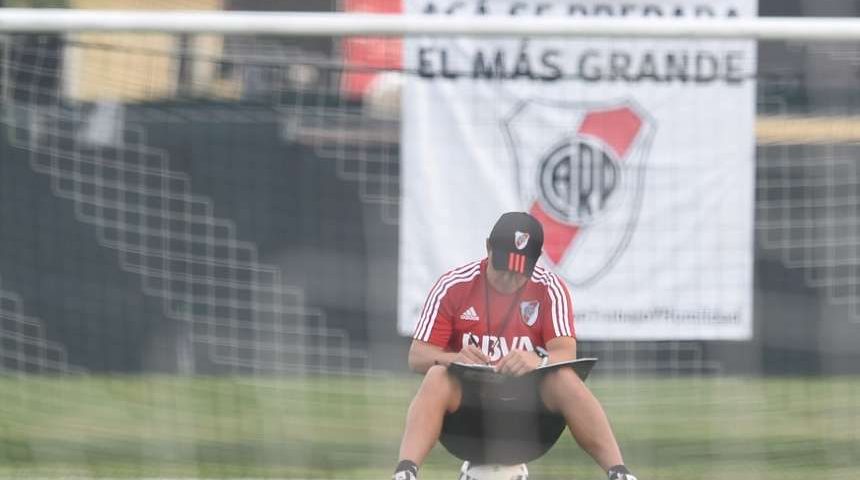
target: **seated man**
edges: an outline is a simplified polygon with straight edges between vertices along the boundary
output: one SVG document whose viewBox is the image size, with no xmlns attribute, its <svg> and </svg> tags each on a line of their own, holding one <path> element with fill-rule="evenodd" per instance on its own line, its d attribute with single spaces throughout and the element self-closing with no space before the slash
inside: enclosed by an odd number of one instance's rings
<svg viewBox="0 0 860 480">
<path fill-rule="evenodd" d="M 545 364 L 576 359 L 572 305 L 569 293 L 563 281 L 553 273 L 536 265 L 543 246 L 543 228 L 535 218 L 524 212 L 510 212 L 501 216 L 494 226 L 486 243 L 488 257 L 454 269 L 443 275 L 431 289 L 416 327 L 409 355 L 410 369 L 426 375 L 409 408 L 394 480 L 415 480 L 420 466 L 441 435 L 468 435 L 469 427 L 462 424 L 473 418 L 475 409 L 504 409 L 504 394 L 496 392 L 499 398 L 488 399 L 485 392 L 468 391 L 446 368 L 453 362 L 490 365 L 499 373 L 519 377 Z M 537 403 L 526 412 L 534 425 L 543 425 L 548 415 L 561 415 L 578 444 L 607 472 L 610 480 L 637 480 L 627 469 L 603 409 L 572 368 L 559 368 L 548 372 L 539 379 Z M 534 440 L 539 442 L 547 435 L 537 426 Z M 475 435 L 494 435 L 494 430 L 476 429 Z M 522 414 L 522 402 L 511 402 L 519 410 L 509 415 Z M 484 460 L 495 458 L 491 452 L 485 452 Z"/>
</svg>

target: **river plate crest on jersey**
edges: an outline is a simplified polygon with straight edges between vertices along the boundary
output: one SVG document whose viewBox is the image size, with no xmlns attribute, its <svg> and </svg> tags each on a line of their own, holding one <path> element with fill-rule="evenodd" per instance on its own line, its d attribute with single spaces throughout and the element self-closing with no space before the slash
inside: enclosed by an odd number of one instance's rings
<svg viewBox="0 0 860 480">
<path fill-rule="evenodd" d="M 536 100 L 526 100 L 519 103 L 502 122 L 509 149 L 515 161 L 520 200 L 524 208 L 541 221 L 545 230 L 543 259 L 554 265 L 554 269 L 570 283 L 581 287 L 594 283 L 610 271 L 623 254 L 635 230 L 644 193 L 644 185 L 649 148 L 656 127 L 652 119 L 631 100 L 609 103 L 571 103 Z"/>
</svg>

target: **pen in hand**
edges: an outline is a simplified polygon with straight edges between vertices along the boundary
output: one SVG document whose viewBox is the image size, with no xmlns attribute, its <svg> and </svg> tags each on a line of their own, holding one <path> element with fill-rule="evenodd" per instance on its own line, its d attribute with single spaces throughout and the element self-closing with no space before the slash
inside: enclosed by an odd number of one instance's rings
<svg viewBox="0 0 860 480">
<path fill-rule="evenodd" d="M 475 362 L 479 364 L 482 363 L 489 366 L 491 364 L 488 357 L 480 350 L 480 341 L 478 336 L 470 332 L 468 334 L 468 345 L 474 347 L 480 351 L 481 357 L 486 358 L 486 361 Z"/>
</svg>

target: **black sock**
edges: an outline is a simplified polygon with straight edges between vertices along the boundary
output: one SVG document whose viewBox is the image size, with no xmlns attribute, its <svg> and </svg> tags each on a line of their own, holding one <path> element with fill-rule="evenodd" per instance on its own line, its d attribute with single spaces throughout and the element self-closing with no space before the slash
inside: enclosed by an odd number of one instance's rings
<svg viewBox="0 0 860 480">
<path fill-rule="evenodd" d="M 410 471 L 413 475 L 417 476 L 418 471 L 418 467 L 415 463 L 410 460 L 401 460 L 398 464 L 395 470 L 395 473 L 402 471 Z"/>
</svg>

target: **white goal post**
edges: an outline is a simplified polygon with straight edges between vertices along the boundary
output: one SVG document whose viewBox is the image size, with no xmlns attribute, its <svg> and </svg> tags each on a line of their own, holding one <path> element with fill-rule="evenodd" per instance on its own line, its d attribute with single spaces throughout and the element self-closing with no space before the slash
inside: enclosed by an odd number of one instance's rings
<svg viewBox="0 0 860 480">
<path fill-rule="evenodd" d="M 105 10 L 15 9 L 0 9 L 0 33 L 29 32 L 130 32 L 260 34 L 290 36 L 375 36 L 436 35 L 493 36 L 506 35 L 544 37 L 561 36 L 574 37 L 675 38 L 683 37 L 818 41 L 839 40 L 860 40 L 860 18 L 807 18 L 770 17 L 703 20 L 668 18 L 612 18 L 532 18 L 528 23 L 515 16 L 492 16 L 479 19 L 447 16 L 359 14 L 341 13 L 291 13 L 167 11 L 134 12 Z"/>
</svg>

